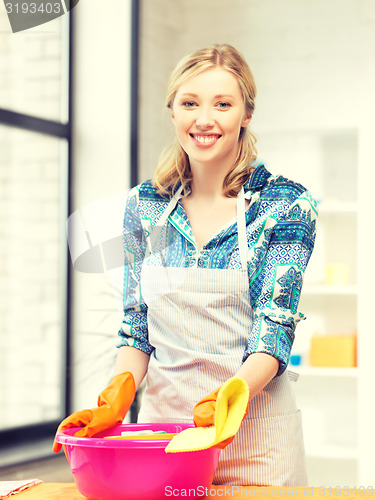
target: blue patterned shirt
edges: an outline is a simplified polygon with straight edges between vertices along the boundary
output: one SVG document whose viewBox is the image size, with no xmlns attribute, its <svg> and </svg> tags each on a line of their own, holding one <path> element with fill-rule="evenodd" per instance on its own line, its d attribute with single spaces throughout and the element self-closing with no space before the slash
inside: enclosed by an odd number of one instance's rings
<svg viewBox="0 0 375 500">
<path fill-rule="evenodd" d="M 271 355 L 279 361 L 279 376 L 288 365 L 296 324 L 304 317 L 298 310 L 304 272 L 312 252 L 316 233 L 317 204 L 308 191 L 302 186 L 282 176 L 274 176 L 260 163 L 244 186 L 245 198 L 253 200 L 245 215 L 248 246 L 248 272 L 250 299 L 253 310 L 253 321 L 247 344 L 244 350 L 243 361 L 252 353 L 261 352 Z M 119 347 L 125 345 L 133 346 L 148 354 L 152 354 L 153 348 L 148 339 L 147 308 L 140 290 L 140 274 L 150 233 L 149 228 L 156 225 L 171 199 L 158 194 L 152 183 L 148 181 L 133 188 L 129 193 L 124 218 L 125 273 L 124 278 L 124 319 L 119 333 L 121 340 Z M 199 251 L 187 216 L 182 204 L 178 202 L 168 219 L 166 228 L 168 244 L 163 254 L 166 265 L 174 267 L 195 267 L 219 269 L 241 269 L 238 247 L 237 223 L 229 224 L 218 233 Z"/>
</svg>

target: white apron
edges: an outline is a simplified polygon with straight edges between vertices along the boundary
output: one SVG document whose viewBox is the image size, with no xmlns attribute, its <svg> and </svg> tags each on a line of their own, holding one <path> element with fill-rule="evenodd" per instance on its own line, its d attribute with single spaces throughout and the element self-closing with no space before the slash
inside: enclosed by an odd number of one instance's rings
<svg viewBox="0 0 375 500">
<path fill-rule="evenodd" d="M 252 309 L 250 303 L 247 263 L 247 247 L 244 192 L 241 188 L 237 201 L 237 220 L 239 248 L 242 270 L 194 268 L 163 267 L 161 255 L 165 231 L 159 230 L 165 225 L 181 194 L 181 189 L 172 199 L 158 223 L 159 234 L 143 264 L 141 280 L 142 295 L 148 307 L 148 321 L 149 341 L 155 349 L 150 357 L 145 388 L 142 398 L 138 422 L 192 422 L 193 407 L 202 398 L 218 387 L 239 370 L 252 324 Z M 307 484 L 305 468 L 301 415 L 297 408 L 287 372 L 275 378 L 254 398 L 249 403 L 249 410 L 234 441 L 221 452 L 219 464 L 214 479 L 214 484 L 231 485 L 303 486 Z"/>
</svg>

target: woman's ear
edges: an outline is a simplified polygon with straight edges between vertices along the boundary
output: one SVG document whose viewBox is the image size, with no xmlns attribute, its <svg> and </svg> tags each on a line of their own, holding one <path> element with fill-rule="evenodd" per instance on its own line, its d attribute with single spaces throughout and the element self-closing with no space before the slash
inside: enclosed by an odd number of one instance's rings
<svg viewBox="0 0 375 500">
<path fill-rule="evenodd" d="M 167 107 L 171 114 L 170 115 L 173 123 L 174 123 L 175 117 L 173 108 L 173 104 L 169 103 L 167 106 Z"/>
<path fill-rule="evenodd" d="M 247 127 L 249 124 L 252 118 L 252 115 L 248 115 L 248 116 L 244 118 L 241 124 L 241 127 Z"/>
</svg>

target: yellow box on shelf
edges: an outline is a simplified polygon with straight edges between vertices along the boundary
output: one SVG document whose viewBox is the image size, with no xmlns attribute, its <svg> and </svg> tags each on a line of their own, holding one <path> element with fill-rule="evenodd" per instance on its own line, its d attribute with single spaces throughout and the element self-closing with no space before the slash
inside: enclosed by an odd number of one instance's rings
<svg viewBox="0 0 375 500">
<path fill-rule="evenodd" d="M 336 367 L 356 367 L 356 335 L 345 335 L 333 334 L 331 335 L 314 335 L 311 337 L 310 358 L 310 366 Z"/>
</svg>

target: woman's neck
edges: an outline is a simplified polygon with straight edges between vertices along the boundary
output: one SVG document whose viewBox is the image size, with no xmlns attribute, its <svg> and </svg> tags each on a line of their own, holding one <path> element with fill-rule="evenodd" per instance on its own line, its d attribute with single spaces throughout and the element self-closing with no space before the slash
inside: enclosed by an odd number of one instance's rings
<svg viewBox="0 0 375 500">
<path fill-rule="evenodd" d="M 191 197 L 198 198 L 206 198 L 209 200 L 224 197 L 223 190 L 223 182 L 228 172 L 222 172 L 214 167 L 211 168 L 206 166 L 192 168 L 192 173 L 193 175 L 191 183 Z"/>
</svg>

